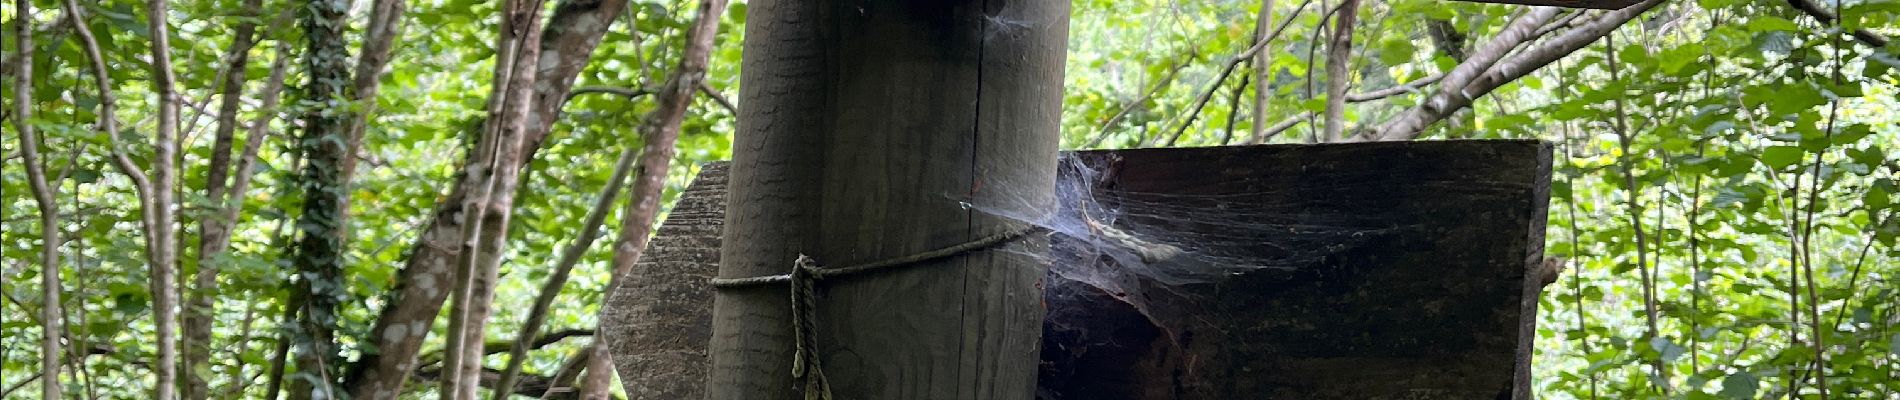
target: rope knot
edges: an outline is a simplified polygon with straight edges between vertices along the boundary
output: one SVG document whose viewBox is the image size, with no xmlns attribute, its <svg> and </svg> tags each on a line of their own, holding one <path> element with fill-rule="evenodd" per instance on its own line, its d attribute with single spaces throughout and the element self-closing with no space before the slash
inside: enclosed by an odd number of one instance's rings
<svg viewBox="0 0 1900 400">
<path fill-rule="evenodd" d="M 789 275 L 791 289 L 791 305 L 795 329 L 794 333 L 795 349 L 791 372 L 794 378 L 803 389 L 805 400 L 828 400 L 832 398 L 828 383 L 823 374 L 816 351 L 816 295 L 815 282 L 818 278 L 819 267 L 811 257 L 801 254 L 797 258 Z"/>
</svg>

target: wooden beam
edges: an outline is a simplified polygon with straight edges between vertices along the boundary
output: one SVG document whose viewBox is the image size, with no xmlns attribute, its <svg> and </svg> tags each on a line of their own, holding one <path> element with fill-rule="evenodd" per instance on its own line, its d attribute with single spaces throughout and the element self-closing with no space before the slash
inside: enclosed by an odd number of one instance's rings
<svg viewBox="0 0 1900 400">
<path fill-rule="evenodd" d="M 1081 152 L 1072 156 L 1111 174 L 1083 176 L 1074 167 L 1061 169 L 1058 186 L 1075 185 L 1085 179 L 1097 188 L 1083 200 L 1108 204 L 1160 199 L 1193 210 L 1225 210 L 1228 220 L 1196 220 L 1163 214 L 1125 217 L 1120 225 L 1167 223 L 1174 240 L 1213 233 L 1247 240 L 1198 240 L 1207 246 L 1193 251 L 1221 253 L 1233 263 L 1274 262 L 1291 270 L 1265 269 L 1181 288 L 1180 293 L 1153 292 L 1150 308 L 1194 312 L 1143 316 L 1126 301 L 1098 289 L 1051 275 L 1045 295 L 1052 310 L 1045 320 L 1040 391 L 1065 399 L 1388 398 L 1402 394 L 1419 399 L 1526 398 L 1536 301 L 1541 285 L 1527 266 L 1540 257 L 1550 164 L 1549 147 L 1530 141 L 1443 141 Z M 710 279 L 717 268 L 727 199 L 725 163 L 708 164 L 681 197 L 636 273 L 610 295 L 602 335 L 613 343 L 616 363 L 632 399 L 702 398 L 712 320 Z M 1056 251 L 1051 257 L 1058 266 L 1095 261 Z M 1309 249 L 1318 255 L 1292 258 L 1283 249 Z"/>
<path fill-rule="evenodd" d="M 1221 274 L 1203 274 L 1189 284 L 1162 286 L 1148 280 L 1114 292 L 1053 275 L 1045 297 L 1050 309 L 1043 344 L 1042 390 L 1070 399 L 1529 399 L 1529 361 L 1539 279 L 1526 277 L 1541 263 L 1552 147 L 1536 141 L 1433 141 L 1362 144 L 1300 145 L 1080 152 L 1075 158 L 1095 174 L 1090 192 L 1076 196 L 1107 209 L 1124 209 L 1114 224 L 1155 242 L 1181 247 L 1188 255 L 1149 268 L 1212 263 Z M 1056 243 L 1052 256 L 1059 270 L 1124 271 L 1130 267 Z M 1142 211 L 1146 204 L 1166 204 L 1165 211 Z"/>
<path fill-rule="evenodd" d="M 821 265 L 838 267 L 904 256 L 950 246 L 1018 227 L 1017 223 L 994 214 L 1021 215 L 1047 208 L 1053 187 L 1069 9 L 1067 1 L 884 1 L 844 3 L 783 0 L 752 2 L 742 65 L 742 105 L 735 141 L 721 278 L 738 278 L 785 274 L 799 255 L 810 255 Z M 816 355 L 837 399 L 1028 399 L 1033 396 L 1041 306 L 1038 298 L 1042 264 L 1018 253 L 984 250 L 897 270 L 821 283 L 816 310 Z M 792 399 L 800 394 L 792 377 L 794 342 L 786 286 L 727 289 L 715 301 L 708 398 L 731 399 Z"/>
</svg>

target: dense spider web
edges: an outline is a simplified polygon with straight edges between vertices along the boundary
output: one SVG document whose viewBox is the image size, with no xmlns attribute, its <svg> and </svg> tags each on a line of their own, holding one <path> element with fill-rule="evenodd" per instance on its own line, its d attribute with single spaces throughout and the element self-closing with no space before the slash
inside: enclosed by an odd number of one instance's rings
<svg viewBox="0 0 1900 400">
<path fill-rule="evenodd" d="M 1407 227 L 1383 226 L 1377 221 L 1344 215 L 1317 215 L 1300 211 L 1301 204 L 1267 205 L 1244 201 L 1243 197 L 1260 196 L 1260 192 L 1200 195 L 1136 192 L 1118 187 L 1119 158 L 1111 154 L 1064 153 L 1059 159 L 1053 206 L 1022 207 L 1026 200 L 1012 197 L 1001 201 L 1014 207 L 966 204 L 970 209 L 1045 228 L 1050 240 L 1015 244 L 1007 249 L 1042 261 L 1050 268 L 1045 297 L 1052 322 L 1066 321 L 1064 306 L 1099 300 L 1104 294 L 1133 308 L 1174 343 L 1188 326 L 1209 327 L 1204 310 L 1183 308 L 1209 285 L 1217 285 L 1234 277 L 1252 274 L 1294 275 L 1298 269 Z M 1079 327 L 1053 326 L 1057 330 Z"/>
</svg>

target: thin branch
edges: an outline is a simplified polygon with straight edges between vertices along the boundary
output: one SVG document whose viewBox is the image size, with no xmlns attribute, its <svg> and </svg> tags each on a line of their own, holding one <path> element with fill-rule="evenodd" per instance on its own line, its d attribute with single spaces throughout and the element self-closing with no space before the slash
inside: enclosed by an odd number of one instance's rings
<svg viewBox="0 0 1900 400">
<path fill-rule="evenodd" d="M 586 94 L 608 94 L 622 96 L 631 99 L 637 99 L 644 96 L 654 94 L 657 89 L 643 88 L 629 88 L 605 86 L 584 86 L 574 88 L 565 96 L 570 99 Z"/>
<path fill-rule="evenodd" d="M 1800 11 L 1828 25 L 1832 26 L 1837 23 L 1838 16 L 1824 6 L 1812 0 L 1787 0 L 1790 5 Z M 1879 50 L 1886 47 L 1889 42 L 1888 38 L 1878 33 L 1863 28 L 1855 30 L 1849 33 L 1858 41 Z"/>
<path fill-rule="evenodd" d="M 729 99 L 716 89 L 711 86 L 708 82 L 702 80 L 698 86 L 699 91 L 716 102 L 720 106 L 734 116 L 738 116 L 738 110 L 735 104 L 730 101 Z"/>
<path fill-rule="evenodd" d="M 1080 148 L 1094 148 L 1107 138 L 1109 132 L 1118 122 L 1138 107 L 1151 99 L 1165 88 L 1171 85 L 1178 73 L 1187 66 L 1194 56 L 1191 52 L 1186 59 L 1175 64 L 1168 69 L 1168 73 L 1134 100 L 1123 103 L 1121 109 L 1098 125 L 1097 133 L 1090 141 Z"/>
<path fill-rule="evenodd" d="M 1256 136 L 1249 139 L 1249 143 L 1256 144 L 1261 144 L 1270 139 L 1291 128 L 1309 120 L 1314 114 L 1310 112 L 1305 112 L 1289 117 L 1260 131 L 1262 136 Z"/>
<path fill-rule="evenodd" d="M 1285 19 L 1273 33 L 1257 41 L 1247 49 L 1226 61 L 1217 77 L 1212 80 L 1207 88 L 1198 95 L 1193 105 L 1189 110 L 1183 121 L 1176 129 L 1164 146 L 1172 147 L 1184 134 L 1186 129 L 1196 121 L 1200 112 L 1213 95 L 1223 84 L 1226 78 L 1230 76 L 1241 63 L 1249 60 L 1264 49 L 1285 31 L 1312 0 L 1305 0 Z"/>
<path fill-rule="evenodd" d="M 1441 73 L 1432 75 L 1409 82 L 1391 87 L 1367 92 L 1348 94 L 1345 98 L 1345 102 L 1352 103 L 1374 101 L 1401 94 L 1418 92 L 1424 87 L 1437 82 L 1445 76 Z"/>
<path fill-rule="evenodd" d="M 495 387 L 498 393 L 512 393 L 512 389 L 523 364 L 531 339 L 535 337 L 546 319 L 550 307 L 567 282 L 573 268 L 598 237 L 600 228 L 632 169 L 638 153 L 632 147 L 621 151 L 611 176 L 585 218 L 575 239 L 563 252 L 541 289 L 509 352 L 509 360 Z M 702 91 L 707 87 L 700 85 Z"/>
</svg>

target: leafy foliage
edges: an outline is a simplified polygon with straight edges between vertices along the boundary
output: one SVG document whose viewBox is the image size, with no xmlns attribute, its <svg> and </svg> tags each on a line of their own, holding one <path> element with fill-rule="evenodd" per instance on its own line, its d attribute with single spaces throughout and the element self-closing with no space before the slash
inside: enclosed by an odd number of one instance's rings
<svg viewBox="0 0 1900 400">
<path fill-rule="evenodd" d="M 1542 398 L 1749 398 L 1820 397 L 1823 380 L 1830 398 L 1893 398 L 1900 389 L 1900 284 L 1900 70 L 1900 45 L 1868 46 L 1842 29 L 1900 37 L 1900 1 L 1840 1 L 1838 28 L 1780 1 L 1680 0 L 1665 3 L 1598 42 L 1504 86 L 1426 131 L 1433 138 L 1538 138 L 1558 143 L 1546 253 L 1568 259 L 1569 270 L 1541 298 L 1534 385 Z M 1311 142 L 1324 101 L 1323 46 L 1331 1 L 1275 0 L 1271 27 L 1287 27 L 1265 47 L 1272 65 L 1244 64 L 1227 77 L 1222 66 L 1254 44 L 1260 2 L 1074 1 L 1063 119 L 1064 144 L 1071 148 L 1243 144 L 1256 124 L 1296 123 L 1268 142 Z M 494 58 L 495 1 L 413 1 L 369 123 L 351 193 L 336 334 L 343 359 L 365 353 L 370 326 L 423 224 L 451 185 L 460 160 L 479 128 L 490 81 Z M 125 176 L 111 170 L 86 57 L 53 0 L 34 0 L 30 17 L 0 10 L 6 24 L 35 24 L 35 117 L 46 166 L 60 192 L 69 347 L 92 352 L 83 367 L 62 377 L 70 392 L 105 398 L 143 398 L 150 388 L 153 329 L 136 198 Z M 263 141 L 252 190 L 244 195 L 231 250 L 221 257 L 211 367 L 185 372 L 208 377 L 215 396 L 259 397 L 280 332 L 292 269 L 286 251 L 301 215 L 295 118 L 275 118 L 264 136 L 238 140 Z M 652 104 L 599 92 L 576 95 L 523 176 L 488 337 L 511 339 L 552 263 L 606 180 L 618 150 L 641 144 L 633 129 Z M 1369 93 L 1445 73 L 1501 29 L 1523 7 L 1433 0 L 1379 0 L 1362 5 L 1351 61 L 1351 93 Z M 203 188 L 222 53 L 239 18 L 237 0 L 180 0 L 168 16 L 181 93 L 188 104 L 181 122 L 182 275 L 196 272 L 196 220 L 211 217 Z M 22 165 L 10 149 L 0 176 L 0 269 L 5 275 L 0 315 L 0 390 L 37 371 L 38 223 Z M 640 1 L 610 29 L 576 87 L 644 88 L 658 85 L 677 58 L 691 3 Z M 81 1 L 108 64 L 131 154 L 148 154 L 155 106 L 148 79 L 146 14 L 135 0 Z M 735 115 L 707 96 L 698 96 L 684 126 L 670 185 L 683 187 L 699 163 L 729 158 Z M 608 281 L 609 245 L 600 240 L 582 261 L 548 321 L 548 331 L 592 327 Z M 295 4 L 266 0 L 262 42 L 252 50 L 247 94 L 260 90 L 272 59 L 303 56 L 300 33 L 277 17 Z M 716 43 L 707 86 L 736 101 L 746 4 L 733 4 Z M 1367 129 L 1423 101 L 1422 88 L 1347 105 L 1347 126 Z M 530 353 L 525 373 L 551 376 L 586 341 L 569 339 Z M 247 100 L 239 120 L 300 110 L 266 110 Z M 346 37 L 357 42 L 364 23 L 361 7 L 351 13 Z M 1265 115 L 1252 115 L 1255 93 L 1269 99 Z M 19 138 L 8 125 L 0 147 L 16 149 Z M 1558 20 L 1591 18 L 1596 12 L 1567 10 Z M 433 336 L 423 358 L 438 357 L 441 339 Z M 293 66 L 288 82 L 303 82 L 308 71 Z M 430 397 L 432 388 L 412 384 L 414 397 Z M 285 105 L 323 101 L 291 96 Z"/>
</svg>

